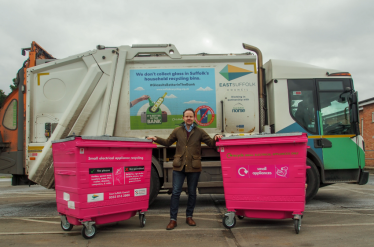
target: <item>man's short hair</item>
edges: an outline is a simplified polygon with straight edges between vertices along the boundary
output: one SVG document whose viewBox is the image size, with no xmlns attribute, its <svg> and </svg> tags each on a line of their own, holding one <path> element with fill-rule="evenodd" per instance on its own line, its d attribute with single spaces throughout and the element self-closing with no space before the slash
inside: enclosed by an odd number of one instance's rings
<svg viewBox="0 0 374 247">
<path fill-rule="evenodd" d="M 187 108 L 185 111 L 184 109 L 183 116 L 184 117 L 186 111 L 192 111 L 193 113 L 194 118 L 195 117 L 195 113 L 194 109 L 190 108 Z"/>
</svg>

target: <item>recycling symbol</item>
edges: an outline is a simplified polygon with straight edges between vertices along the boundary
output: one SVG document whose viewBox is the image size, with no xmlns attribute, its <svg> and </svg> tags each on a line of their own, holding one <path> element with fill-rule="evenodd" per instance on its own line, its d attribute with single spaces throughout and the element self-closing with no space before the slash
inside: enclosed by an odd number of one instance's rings
<svg viewBox="0 0 374 247">
<path fill-rule="evenodd" d="M 246 168 L 242 167 L 241 166 L 238 170 L 238 174 L 241 176 L 247 176 L 245 175 L 249 173 L 249 172 Z"/>
</svg>

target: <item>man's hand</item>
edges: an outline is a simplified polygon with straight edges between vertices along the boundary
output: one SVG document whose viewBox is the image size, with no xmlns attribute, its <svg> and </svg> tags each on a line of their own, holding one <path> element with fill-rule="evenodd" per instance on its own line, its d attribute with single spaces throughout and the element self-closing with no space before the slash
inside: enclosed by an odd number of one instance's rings
<svg viewBox="0 0 374 247">
<path fill-rule="evenodd" d="M 217 140 L 222 138 L 224 136 L 222 135 L 215 135 L 214 140 L 217 141 Z"/>
<path fill-rule="evenodd" d="M 155 141 L 158 139 L 156 137 L 150 136 L 151 137 L 147 137 L 147 139 L 153 139 L 151 140 Z"/>
</svg>

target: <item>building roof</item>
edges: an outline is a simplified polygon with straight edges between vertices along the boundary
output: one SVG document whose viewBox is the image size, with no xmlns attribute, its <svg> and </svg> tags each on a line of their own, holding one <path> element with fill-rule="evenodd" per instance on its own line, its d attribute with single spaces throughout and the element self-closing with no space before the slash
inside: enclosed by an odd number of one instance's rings
<svg viewBox="0 0 374 247">
<path fill-rule="evenodd" d="M 374 103 L 374 97 L 367 99 L 360 101 L 359 102 L 360 107 L 361 106 L 370 104 Z"/>
<path fill-rule="evenodd" d="M 374 102 L 374 97 L 370 98 L 365 100 L 359 101 L 359 110 L 363 110 L 363 106 L 373 104 Z"/>
</svg>

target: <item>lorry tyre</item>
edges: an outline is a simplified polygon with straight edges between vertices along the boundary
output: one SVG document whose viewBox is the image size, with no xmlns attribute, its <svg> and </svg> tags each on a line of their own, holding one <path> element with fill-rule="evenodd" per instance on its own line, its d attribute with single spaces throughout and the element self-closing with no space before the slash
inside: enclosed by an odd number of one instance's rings
<svg viewBox="0 0 374 247">
<path fill-rule="evenodd" d="M 151 205 L 156 198 L 159 192 L 160 186 L 160 180 L 156 169 L 152 164 L 151 173 L 150 187 L 149 198 L 149 205 Z"/>
<path fill-rule="evenodd" d="M 306 182 L 307 186 L 306 193 L 306 202 L 310 201 L 317 193 L 320 185 L 320 175 L 318 170 L 315 164 L 308 158 L 307 157 L 306 165 L 312 167 L 309 169 L 307 169 L 306 174 Z"/>
</svg>

